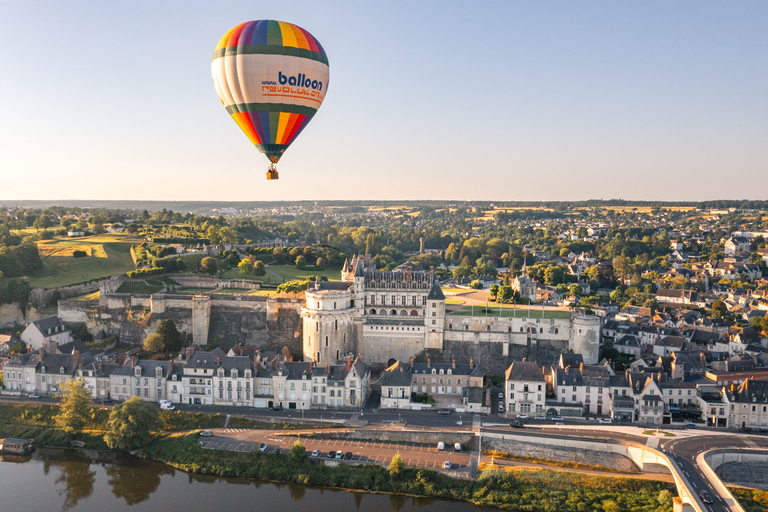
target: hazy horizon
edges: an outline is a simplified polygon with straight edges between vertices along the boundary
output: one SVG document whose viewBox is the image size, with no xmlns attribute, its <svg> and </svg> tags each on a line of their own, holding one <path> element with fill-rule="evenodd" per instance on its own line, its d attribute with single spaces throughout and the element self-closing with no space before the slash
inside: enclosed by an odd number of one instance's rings
<svg viewBox="0 0 768 512">
<path fill-rule="evenodd" d="M 708 201 L 727 196 L 762 200 L 768 189 L 768 65 L 768 3 L 645 2 L 633 4 L 601 2 L 538 4 L 496 1 L 479 6 L 458 2 L 392 2 L 384 4 L 231 2 L 224 7 L 200 1 L 170 4 L 141 1 L 119 4 L 90 1 L 72 5 L 53 2 L 7 4 L 0 22 L 0 38 L 10 50 L 2 56 L 1 103 L 0 202 L 37 200 L 194 201 L 225 202 L 299 200 L 569 201 L 616 198 L 632 201 Z M 265 182 L 266 161 L 229 117 L 216 96 L 211 75 L 211 55 L 220 36 L 239 23 L 256 19 L 284 19 L 305 28 L 323 44 L 331 65 L 326 102 L 278 165 L 280 181 Z"/>
</svg>

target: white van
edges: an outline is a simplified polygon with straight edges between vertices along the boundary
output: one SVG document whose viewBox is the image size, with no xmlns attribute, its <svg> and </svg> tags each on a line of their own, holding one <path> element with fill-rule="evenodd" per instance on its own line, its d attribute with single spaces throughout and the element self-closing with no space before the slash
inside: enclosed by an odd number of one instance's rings
<svg viewBox="0 0 768 512">
<path fill-rule="evenodd" d="M 160 405 L 160 409 L 163 410 L 173 411 L 176 408 L 170 403 L 164 403 Z"/>
<path fill-rule="evenodd" d="M 437 445 L 438 450 L 443 451 L 445 450 L 445 443 L 443 442 L 439 442 Z"/>
<path fill-rule="evenodd" d="M 454 444 L 454 449 L 456 452 L 460 452 L 462 451 L 462 447 L 460 443 L 458 443 L 458 442 Z"/>
</svg>

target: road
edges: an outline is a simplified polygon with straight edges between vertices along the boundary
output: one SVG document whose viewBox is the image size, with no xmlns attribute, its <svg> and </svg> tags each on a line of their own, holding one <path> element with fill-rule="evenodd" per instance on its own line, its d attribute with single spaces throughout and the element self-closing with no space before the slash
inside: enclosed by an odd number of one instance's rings
<svg viewBox="0 0 768 512">
<path fill-rule="evenodd" d="M 376 430 L 392 428 L 393 423 L 403 428 L 447 431 L 511 433 L 508 420 L 494 411 L 498 400 L 494 392 L 493 399 L 494 412 L 490 415 L 482 415 L 482 428 L 472 427 L 476 415 L 452 413 L 448 415 L 440 415 L 433 411 L 389 410 L 364 409 L 356 412 L 323 410 L 298 411 L 286 410 L 281 412 L 241 407 L 176 404 L 177 410 L 227 414 L 267 421 L 279 421 L 293 418 L 316 419 L 320 423 L 329 420 Z M 714 504 L 702 506 L 711 512 L 730 510 L 697 464 L 696 457 L 699 453 L 716 448 L 768 448 L 768 436 L 740 434 L 734 429 L 697 429 L 690 431 L 678 426 L 664 425 L 663 429 L 678 434 L 673 438 L 661 438 L 657 447 L 675 462 L 697 492 L 705 488 L 714 498 Z M 613 442 L 630 441 L 646 444 L 650 438 L 642 433 L 644 426 L 601 425 L 594 420 L 580 419 L 565 419 L 565 426 L 556 426 L 547 420 L 527 420 L 525 429 L 513 429 L 516 434 L 529 433 Z M 393 453 L 384 443 L 380 446 L 354 446 L 354 462 L 367 462 L 380 463 L 391 460 Z M 446 458 L 444 453 L 425 458 L 409 453 L 421 449 L 415 446 L 401 448 L 409 455 L 405 461 L 437 468 Z M 0 397 L 0 403 L 54 404 L 58 400 L 51 398 L 34 399 L 10 397 Z M 453 455 L 456 464 L 455 468 L 466 469 L 470 455 L 462 453 Z M 312 442 L 306 446 L 311 450 L 336 448 L 344 450 L 345 444 L 340 446 Z"/>
</svg>

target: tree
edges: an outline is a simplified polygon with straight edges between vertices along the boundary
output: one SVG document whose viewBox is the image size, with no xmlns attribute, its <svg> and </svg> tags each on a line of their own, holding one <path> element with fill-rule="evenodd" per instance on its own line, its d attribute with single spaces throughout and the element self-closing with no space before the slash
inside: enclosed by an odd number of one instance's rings
<svg viewBox="0 0 768 512">
<path fill-rule="evenodd" d="M 266 273 L 265 267 L 262 261 L 257 260 L 253 264 L 253 274 L 256 276 L 264 276 Z"/>
<path fill-rule="evenodd" d="M 497 300 L 502 303 L 511 301 L 514 297 L 514 290 L 509 286 L 500 286 L 497 295 Z"/>
<path fill-rule="evenodd" d="M 318 257 L 316 261 L 315 267 L 318 269 L 323 269 L 325 266 L 325 262 L 324 258 L 320 257 Z"/>
<path fill-rule="evenodd" d="M 222 244 L 230 244 L 235 245 L 238 241 L 238 237 L 237 232 L 228 226 L 224 226 L 219 229 L 219 236 Z"/>
<path fill-rule="evenodd" d="M 238 265 L 239 273 L 242 275 L 249 275 L 253 274 L 254 268 L 254 263 L 247 259 L 243 259 Z"/>
<path fill-rule="evenodd" d="M 578 296 L 582 295 L 583 291 L 582 287 L 578 284 L 571 284 L 569 288 L 569 293 L 574 296 Z"/>
<path fill-rule="evenodd" d="M 181 349 L 181 336 L 176 327 L 175 322 L 171 319 L 165 319 L 160 324 L 156 332 L 158 334 L 162 337 L 164 345 L 164 350 L 169 351 L 177 351 Z"/>
<path fill-rule="evenodd" d="M 162 352 L 165 348 L 165 343 L 162 335 L 157 333 L 153 333 L 146 338 L 143 343 L 143 348 L 145 352 L 152 353 Z"/>
<path fill-rule="evenodd" d="M 483 283 L 479 280 L 474 280 L 470 282 L 470 288 L 478 290 L 483 289 Z"/>
<path fill-rule="evenodd" d="M 289 453 L 289 456 L 292 462 L 296 463 L 300 463 L 306 459 L 306 451 L 305 446 L 298 440 L 293 443 Z"/>
<path fill-rule="evenodd" d="M 215 274 L 218 269 L 218 261 L 214 258 L 209 256 L 202 259 L 200 263 L 202 269 L 206 272 L 210 274 Z"/>
<path fill-rule="evenodd" d="M 219 228 L 216 226 L 209 226 L 206 231 L 205 235 L 211 245 L 219 245 L 222 240 Z"/>
<path fill-rule="evenodd" d="M 489 288 L 489 296 L 495 299 L 498 293 L 499 289 L 499 285 L 495 284 L 492 284 Z"/>
<path fill-rule="evenodd" d="M 405 468 L 405 464 L 400 455 L 398 451 L 391 461 L 389 467 L 389 471 L 390 475 L 394 478 L 399 476 L 403 472 Z"/>
<path fill-rule="evenodd" d="M 560 266 L 549 266 L 544 272 L 544 280 L 546 285 L 551 286 L 555 286 L 563 282 L 565 278 L 564 268 Z"/>
<path fill-rule="evenodd" d="M 152 432 L 160 427 L 159 413 L 154 405 L 144 402 L 139 396 L 133 396 L 126 401 L 112 408 L 107 424 L 107 432 L 103 438 L 110 449 L 131 450 L 143 447 L 152 440 Z"/>
<path fill-rule="evenodd" d="M 72 434 L 79 432 L 93 417 L 93 412 L 90 406 L 91 398 L 91 394 L 84 380 L 80 379 L 71 379 L 63 383 L 61 393 L 62 401 L 60 407 L 60 412 L 55 418 L 56 425 L 67 433 Z"/>
<path fill-rule="evenodd" d="M 300 255 L 296 257 L 296 267 L 299 269 L 305 269 L 306 267 L 306 260 L 304 256 Z"/>
<path fill-rule="evenodd" d="M 722 300 L 718 299 L 713 302 L 712 307 L 712 318 L 720 318 L 727 314 L 728 312 L 726 305 L 724 304 Z"/>
</svg>

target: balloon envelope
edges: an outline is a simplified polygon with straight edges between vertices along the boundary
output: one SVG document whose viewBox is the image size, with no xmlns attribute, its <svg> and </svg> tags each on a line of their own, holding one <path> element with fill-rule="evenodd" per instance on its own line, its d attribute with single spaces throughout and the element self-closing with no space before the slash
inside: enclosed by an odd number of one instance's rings
<svg viewBox="0 0 768 512">
<path fill-rule="evenodd" d="M 272 163 L 277 163 L 285 151 L 307 125 L 321 105 L 328 89 L 329 69 L 326 53 L 318 41 L 305 30 L 293 24 L 274 20 L 257 20 L 243 23 L 229 30 L 220 40 L 213 55 L 212 68 L 213 81 L 217 94 L 231 116 L 260 152 L 264 153 Z"/>
</svg>

